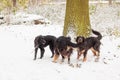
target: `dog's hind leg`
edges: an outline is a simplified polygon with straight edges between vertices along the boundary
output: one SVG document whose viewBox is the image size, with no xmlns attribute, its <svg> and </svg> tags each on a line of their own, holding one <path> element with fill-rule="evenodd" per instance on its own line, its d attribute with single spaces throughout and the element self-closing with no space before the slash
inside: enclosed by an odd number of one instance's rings
<svg viewBox="0 0 120 80">
<path fill-rule="evenodd" d="M 96 51 L 96 55 L 95 62 L 98 62 L 99 60 L 99 55 L 100 57 L 99 51 Z"/>
<path fill-rule="evenodd" d="M 96 56 L 95 61 L 96 62 L 100 61 L 99 60 L 100 52 L 100 44 L 96 44 L 93 48 L 94 51 L 96 55 L 94 56 Z"/>
<path fill-rule="evenodd" d="M 95 57 L 95 62 L 98 62 L 100 54 L 98 53 L 100 52 L 93 49 L 91 49 L 93 53 L 96 58 Z"/>
<path fill-rule="evenodd" d="M 38 48 L 35 48 L 35 51 L 34 60 L 36 60 Z"/>
<path fill-rule="evenodd" d="M 68 58 L 68 64 L 70 64 L 70 55 Z"/>
<path fill-rule="evenodd" d="M 94 56 L 98 55 L 96 53 L 96 51 L 92 46 L 91 50 Z"/>
<path fill-rule="evenodd" d="M 56 63 L 57 59 L 58 59 L 60 54 L 59 55 L 58 49 L 55 49 L 55 55 L 54 53 L 53 61 L 51 61 Z"/>
<path fill-rule="evenodd" d="M 58 58 L 59 58 L 59 55 L 57 54 L 55 54 L 53 60 L 54 63 L 56 63 Z"/>
<path fill-rule="evenodd" d="M 40 60 L 41 59 L 42 59 L 44 55 L 45 50 L 43 49 L 45 48 L 40 48 L 41 52 Z"/>
</svg>

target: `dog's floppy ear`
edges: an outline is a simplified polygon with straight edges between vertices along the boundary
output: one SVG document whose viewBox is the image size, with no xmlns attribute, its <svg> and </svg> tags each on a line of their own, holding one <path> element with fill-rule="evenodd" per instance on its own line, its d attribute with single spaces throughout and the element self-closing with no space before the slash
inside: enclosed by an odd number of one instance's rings
<svg viewBox="0 0 120 80">
<path fill-rule="evenodd" d="M 76 40 L 74 41 L 78 42 L 78 38 L 80 37 L 78 37 L 74 39 Z"/>
<path fill-rule="evenodd" d="M 85 37 L 81 37 L 83 38 L 83 43 L 85 41 Z"/>
</svg>

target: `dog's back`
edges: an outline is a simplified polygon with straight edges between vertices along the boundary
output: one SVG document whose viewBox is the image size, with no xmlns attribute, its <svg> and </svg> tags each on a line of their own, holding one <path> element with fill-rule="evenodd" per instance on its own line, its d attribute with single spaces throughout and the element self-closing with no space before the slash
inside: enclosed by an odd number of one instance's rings
<svg viewBox="0 0 120 80">
<path fill-rule="evenodd" d="M 99 32 L 92 29 L 92 32 L 96 35 L 98 36 L 96 37 L 89 37 L 85 39 L 84 44 L 87 48 L 93 47 L 94 45 L 102 43 L 100 41 L 102 38 L 102 36 Z"/>
<path fill-rule="evenodd" d="M 57 38 L 55 36 L 47 35 L 48 36 L 44 36 L 45 42 L 46 40 L 45 46 L 50 45 L 55 45 L 55 42 Z"/>
</svg>

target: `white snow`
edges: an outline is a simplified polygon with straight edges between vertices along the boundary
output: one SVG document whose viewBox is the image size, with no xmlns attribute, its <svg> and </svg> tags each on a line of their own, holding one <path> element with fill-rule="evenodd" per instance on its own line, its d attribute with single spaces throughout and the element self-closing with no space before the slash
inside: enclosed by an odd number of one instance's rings
<svg viewBox="0 0 120 80">
<path fill-rule="evenodd" d="M 64 63 L 60 64 L 61 57 L 59 58 L 58 63 L 54 63 L 52 62 L 51 53 L 48 46 L 45 49 L 45 53 L 43 59 L 38 59 L 39 55 L 39 50 L 38 53 L 37 60 L 33 61 L 34 53 L 34 46 L 33 42 L 35 37 L 38 35 L 53 35 L 57 37 L 61 36 L 62 34 L 63 29 L 63 25 L 9 25 L 11 26 L 1 25 L 0 28 L 0 80 L 83 80 L 120 80 L 120 38 L 113 35 L 111 36 L 106 34 L 105 32 L 108 27 L 104 29 L 104 26 L 109 24 L 111 26 L 112 25 L 113 27 L 113 23 L 120 27 L 120 24 L 115 24 L 119 22 L 118 21 L 117 19 L 115 23 L 113 22 L 109 21 L 111 22 L 108 23 L 104 21 L 105 23 L 100 22 L 103 19 L 111 19 L 111 17 L 107 18 L 102 18 L 99 16 L 109 16 L 102 12 L 100 14 L 96 13 L 93 19 L 92 17 L 92 24 L 94 29 L 101 31 L 102 34 L 104 34 L 102 40 L 101 39 L 102 44 L 100 50 L 100 58 L 99 62 L 94 62 L 94 58 L 92 53 L 89 50 L 87 57 L 88 55 L 88 58 L 86 62 L 79 61 L 79 64 L 81 64 L 81 68 L 76 67 L 76 58 L 77 54 L 75 50 L 73 54 L 71 57 L 71 61 L 74 65 L 74 67 L 72 67 L 67 64 L 67 59 Z M 93 24 L 93 23 L 97 24 L 99 22 L 99 24 L 98 24 L 96 28 Z M 108 7 L 104 10 L 110 9 L 114 9 L 113 7 L 109 8 Z M 111 12 L 115 12 L 113 11 L 111 10 Z M 94 20 L 96 17 L 96 21 Z M 103 25 L 100 27 L 98 26 Z M 110 16 L 111 14 L 108 15 Z M 120 17 L 119 20 L 120 22 Z"/>
</svg>

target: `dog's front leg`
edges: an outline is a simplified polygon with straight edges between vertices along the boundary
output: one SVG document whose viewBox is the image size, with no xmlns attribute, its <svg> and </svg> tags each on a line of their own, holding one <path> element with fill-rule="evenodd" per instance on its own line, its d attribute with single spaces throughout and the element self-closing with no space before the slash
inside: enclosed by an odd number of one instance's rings
<svg viewBox="0 0 120 80">
<path fill-rule="evenodd" d="M 81 55 L 82 55 L 84 51 L 78 51 L 77 56 L 77 57 L 78 62 Z"/>
<path fill-rule="evenodd" d="M 83 61 L 84 63 L 87 59 L 87 49 L 83 54 L 84 58 L 83 56 Z"/>
<path fill-rule="evenodd" d="M 70 64 L 70 59 L 71 53 L 69 53 L 68 56 L 68 64 Z"/>
<path fill-rule="evenodd" d="M 61 63 L 63 63 L 65 58 L 66 57 L 62 56 L 62 60 Z"/>
<path fill-rule="evenodd" d="M 70 64 L 70 57 L 68 57 L 68 64 Z"/>
<path fill-rule="evenodd" d="M 87 49 L 83 54 L 83 61 L 84 63 L 87 59 Z"/>
<path fill-rule="evenodd" d="M 35 51 L 34 60 L 36 60 L 38 48 L 35 48 Z"/>
<path fill-rule="evenodd" d="M 96 51 L 96 55 L 97 53 L 95 60 L 95 62 L 98 62 L 99 60 L 100 55 L 98 51 Z"/>
</svg>

